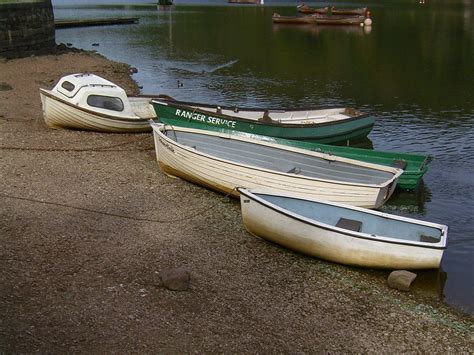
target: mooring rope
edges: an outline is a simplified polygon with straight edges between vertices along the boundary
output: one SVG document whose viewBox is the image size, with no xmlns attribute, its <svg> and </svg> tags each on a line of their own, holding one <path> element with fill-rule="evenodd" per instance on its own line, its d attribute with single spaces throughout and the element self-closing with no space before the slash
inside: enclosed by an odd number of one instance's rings
<svg viewBox="0 0 474 355">
<path fill-rule="evenodd" d="M 6 146 L 0 146 L 0 150 L 13 150 L 36 151 L 49 151 L 53 152 L 54 151 L 68 152 L 75 151 L 73 152 L 94 151 L 104 151 L 108 152 L 121 151 L 142 151 L 154 149 L 154 147 L 139 148 L 133 149 L 111 150 L 109 148 L 115 148 L 121 146 L 138 142 L 149 138 L 151 137 L 147 135 L 147 136 L 115 144 L 104 146 L 95 147 L 77 148 L 36 148 L 28 147 Z"/>
<path fill-rule="evenodd" d="M 123 218 L 132 220 L 137 221 L 143 221 L 157 223 L 173 223 L 192 219 L 199 215 L 203 215 L 207 212 L 212 211 L 218 204 L 223 202 L 220 200 L 212 205 L 193 214 L 188 216 L 171 220 L 169 219 L 164 220 L 130 216 L 114 213 L 101 211 L 87 208 L 60 203 L 42 200 L 11 195 L 10 194 L 0 193 L 0 197 L 18 200 L 25 201 L 47 205 L 52 205 L 52 206 L 69 208 L 86 212 L 114 217 Z M 235 188 L 228 193 L 223 197 L 227 199 L 231 193 L 235 190 Z"/>
</svg>

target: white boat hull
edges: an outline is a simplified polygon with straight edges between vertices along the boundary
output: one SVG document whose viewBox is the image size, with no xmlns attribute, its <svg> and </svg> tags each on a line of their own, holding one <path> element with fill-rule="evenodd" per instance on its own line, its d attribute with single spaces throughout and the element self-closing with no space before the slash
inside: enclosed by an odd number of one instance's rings
<svg viewBox="0 0 474 355">
<path fill-rule="evenodd" d="M 301 196 L 308 196 L 324 200 L 333 201 L 355 206 L 361 206 L 369 208 L 378 208 L 387 200 L 394 191 L 397 181 L 384 186 L 348 184 L 312 179 L 294 174 L 278 173 L 272 170 L 258 169 L 254 167 L 214 158 L 205 154 L 200 153 L 190 147 L 183 146 L 162 134 L 157 126 L 153 125 L 157 163 L 163 172 L 170 176 L 178 177 L 215 190 L 238 197 L 237 187 L 254 188 L 265 188 L 271 190 L 289 192 Z"/>
<path fill-rule="evenodd" d="M 281 245 L 289 249 L 318 258 L 342 264 L 362 267 L 394 269 L 424 269 L 439 268 L 444 250 L 390 242 L 379 240 L 359 238 L 305 222 L 279 212 L 246 197 L 241 194 L 242 217 L 247 231 L 251 234 Z"/>
<path fill-rule="evenodd" d="M 108 115 L 96 113 L 72 105 L 55 98 L 52 94 L 48 94 L 46 90 L 40 90 L 44 120 L 48 127 L 56 129 L 59 128 L 66 128 L 73 129 L 115 133 L 132 133 L 147 132 L 151 130 L 148 119 L 142 118 L 130 118 L 116 117 Z"/>
</svg>

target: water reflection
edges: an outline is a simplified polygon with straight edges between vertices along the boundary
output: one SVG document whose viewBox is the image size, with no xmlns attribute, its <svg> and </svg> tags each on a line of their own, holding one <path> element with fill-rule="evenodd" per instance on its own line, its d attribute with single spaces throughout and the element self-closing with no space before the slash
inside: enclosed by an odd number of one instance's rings
<svg viewBox="0 0 474 355">
<path fill-rule="evenodd" d="M 169 11 L 173 9 L 175 7 L 172 5 L 157 5 L 157 10 L 160 11 Z"/>
<path fill-rule="evenodd" d="M 411 270 L 417 275 L 410 288 L 410 293 L 423 297 L 425 299 L 433 301 L 445 301 L 446 296 L 445 293 L 445 289 L 449 275 L 441 268 L 437 269 L 421 270 Z M 353 267 L 353 269 L 374 280 L 387 279 L 392 270 L 380 270 L 359 268 Z"/>
<path fill-rule="evenodd" d="M 417 277 L 413 285 L 412 292 L 416 293 L 421 294 L 428 297 L 434 297 L 443 302 L 445 297 L 444 293 L 444 289 L 447 281 L 448 274 L 441 268 L 437 270 L 420 270 L 416 271 Z"/>
<path fill-rule="evenodd" d="M 362 35 L 365 33 L 369 34 L 371 30 L 370 28 L 367 33 L 364 28 L 372 26 L 359 27 L 361 26 L 337 26 L 325 25 L 303 24 L 302 25 L 296 24 L 282 24 L 274 23 L 272 26 L 273 33 L 276 34 L 286 31 L 305 32 L 317 37 L 324 31 L 330 31 L 349 34 Z"/>
<path fill-rule="evenodd" d="M 422 180 L 416 190 L 411 191 L 402 190 L 397 188 L 396 190 L 387 203 L 380 209 L 385 212 L 408 216 L 414 218 L 413 213 L 418 216 L 422 216 L 426 214 L 426 210 L 425 206 L 427 202 L 431 202 L 432 195 L 430 190 Z"/>
</svg>

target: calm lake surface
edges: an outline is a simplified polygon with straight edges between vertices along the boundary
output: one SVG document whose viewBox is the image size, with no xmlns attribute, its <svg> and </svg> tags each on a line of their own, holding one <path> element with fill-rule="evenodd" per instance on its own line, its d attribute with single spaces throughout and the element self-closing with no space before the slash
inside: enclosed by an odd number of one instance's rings
<svg viewBox="0 0 474 355">
<path fill-rule="evenodd" d="M 70 43 L 75 47 L 97 51 L 111 59 L 127 63 L 139 69 L 134 79 L 143 87 L 142 93 L 165 93 L 181 100 L 246 106 L 283 107 L 330 105 L 355 106 L 376 116 L 376 124 L 368 140 L 350 143 L 374 149 L 422 153 L 433 157 L 422 186 L 415 192 L 399 192 L 383 207 L 383 211 L 449 225 L 449 245 L 443 258 L 441 271 L 420 272 L 414 286 L 414 292 L 425 292 L 442 297 L 447 303 L 474 315 L 474 5 L 471 0 L 441 1 L 393 1 L 356 3 L 320 2 L 307 4 L 319 7 L 336 4 L 340 7 L 370 6 L 374 22 L 371 28 L 273 25 L 271 19 L 273 11 L 285 15 L 296 15 L 295 3 L 266 0 L 264 6 L 230 5 L 223 1 L 176 1 L 173 7 L 160 9 L 150 3 L 135 1 L 53 1 L 56 19 L 98 18 L 127 16 L 140 18 L 140 24 L 57 30 L 57 42 Z"/>
</svg>

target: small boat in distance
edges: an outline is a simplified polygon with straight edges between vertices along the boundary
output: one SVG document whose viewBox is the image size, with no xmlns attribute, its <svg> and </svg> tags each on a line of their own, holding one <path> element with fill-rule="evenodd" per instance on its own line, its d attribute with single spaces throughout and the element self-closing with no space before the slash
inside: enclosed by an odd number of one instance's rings
<svg viewBox="0 0 474 355">
<path fill-rule="evenodd" d="M 62 77 L 51 91 L 40 87 L 40 92 L 43 114 L 45 122 L 50 128 L 64 128 L 116 133 L 150 132 L 149 120 L 157 117 L 150 102 L 153 97 L 128 97 L 123 89 L 111 82 L 96 75 L 79 73 Z"/>
<path fill-rule="evenodd" d="M 336 15 L 365 15 L 368 9 L 367 7 L 357 8 L 337 8 L 333 6 L 332 8 L 331 6 L 331 14 Z"/>
<path fill-rule="evenodd" d="M 264 1 L 265 0 L 228 0 L 228 3 L 237 4 L 250 4 L 263 5 Z"/>
<path fill-rule="evenodd" d="M 322 259 L 343 264 L 363 267 L 397 269 L 424 269 L 439 268 L 442 257 L 447 244 L 447 226 L 336 203 L 295 196 L 284 192 L 269 192 L 265 190 L 250 190 L 239 188 L 243 221 L 247 231 L 251 234 L 281 245 L 289 249 Z"/>
<path fill-rule="evenodd" d="M 390 197 L 395 189 L 399 177 L 403 171 L 398 169 L 295 148 L 283 145 L 274 144 L 217 132 L 152 123 L 157 161 L 161 171 L 170 176 L 181 178 L 238 198 L 237 187 L 254 188 L 263 188 L 291 193 L 302 196 L 311 197 L 371 208 L 377 208 L 383 205 Z"/>
<path fill-rule="evenodd" d="M 366 17 L 363 15 L 340 15 L 314 14 L 310 17 L 313 17 L 318 25 L 359 25 L 365 21 Z"/>
<path fill-rule="evenodd" d="M 313 108 L 279 109 L 246 108 L 232 107 L 186 102 L 174 100 L 157 99 L 152 101 L 153 107 L 160 122 L 173 125 L 210 130 L 228 129 L 255 134 L 298 140 L 312 141 L 322 143 L 333 143 L 367 136 L 372 129 L 375 121 L 374 117 L 352 108 Z"/>
<path fill-rule="evenodd" d="M 173 5 L 173 0 L 158 0 L 157 5 L 164 6 L 168 6 Z"/>
<path fill-rule="evenodd" d="M 297 11 L 304 14 L 311 14 L 315 13 L 324 14 L 328 13 L 329 9 L 329 7 L 318 8 L 314 8 L 307 5 L 303 3 L 304 4 L 297 5 Z"/>
<path fill-rule="evenodd" d="M 283 16 L 277 13 L 273 13 L 272 18 L 272 22 L 278 24 L 316 24 L 316 19 L 311 16 Z"/>
</svg>

